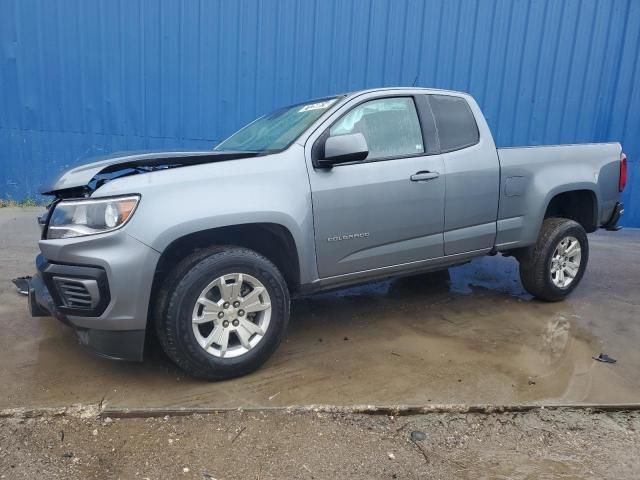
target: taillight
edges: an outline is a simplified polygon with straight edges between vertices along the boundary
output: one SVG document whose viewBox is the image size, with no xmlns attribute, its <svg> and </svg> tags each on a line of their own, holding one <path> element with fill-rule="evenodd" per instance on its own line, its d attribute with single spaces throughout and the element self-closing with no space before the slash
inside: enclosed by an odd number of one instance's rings
<svg viewBox="0 0 640 480">
<path fill-rule="evenodd" d="M 621 152 L 620 164 L 619 187 L 619 192 L 622 192 L 625 188 L 627 181 L 627 158 L 625 154 Z"/>
</svg>

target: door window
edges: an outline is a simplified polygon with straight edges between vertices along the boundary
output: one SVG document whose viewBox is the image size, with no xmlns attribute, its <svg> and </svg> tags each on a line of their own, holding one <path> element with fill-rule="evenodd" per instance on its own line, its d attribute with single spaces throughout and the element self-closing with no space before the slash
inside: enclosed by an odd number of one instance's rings
<svg viewBox="0 0 640 480">
<path fill-rule="evenodd" d="M 425 152 L 420 124 L 413 99 L 409 97 L 398 97 L 396 98 L 386 98 L 369 101 L 357 106 L 334 124 L 330 129 L 330 136 L 335 136 L 356 133 L 362 133 L 366 140 L 369 150 L 367 160 L 372 160 L 384 158 L 417 155 Z"/>
</svg>

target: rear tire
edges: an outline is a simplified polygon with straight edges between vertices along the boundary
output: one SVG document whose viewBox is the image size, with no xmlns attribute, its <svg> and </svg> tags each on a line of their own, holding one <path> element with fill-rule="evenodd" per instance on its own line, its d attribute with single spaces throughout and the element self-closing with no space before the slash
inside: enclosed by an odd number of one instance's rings
<svg viewBox="0 0 640 480">
<path fill-rule="evenodd" d="M 562 300 L 578 285 L 584 274 L 588 262 L 589 248 L 587 236 L 583 227 L 575 221 L 562 218 L 546 218 L 543 223 L 536 244 L 519 257 L 520 267 L 520 278 L 525 289 L 536 298 L 546 301 L 553 302 Z"/>
<path fill-rule="evenodd" d="M 157 336 L 164 350 L 173 362 L 192 376 L 212 380 L 221 380 L 245 375 L 259 368 L 277 349 L 286 331 L 290 314 L 289 294 L 285 280 L 275 265 L 266 258 L 249 249 L 234 247 L 215 247 L 190 255 L 174 268 L 165 281 L 156 302 L 155 315 Z"/>
</svg>

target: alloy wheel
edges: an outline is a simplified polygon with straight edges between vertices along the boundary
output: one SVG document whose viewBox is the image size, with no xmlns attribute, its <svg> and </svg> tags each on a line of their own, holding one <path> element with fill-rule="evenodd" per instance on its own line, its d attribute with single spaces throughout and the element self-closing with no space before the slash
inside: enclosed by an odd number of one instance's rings
<svg viewBox="0 0 640 480">
<path fill-rule="evenodd" d="M 574 236 L 567 236 L 561 240 L 555 249 L 551 259 L 551 264 L 550 273 L 551 279 L 554 285 L 560 288 L 567 288 L 573 281 L 579 272 L 581 259 L 581 247 L 579 242 Z"/>
<path fill-rule="evenodd" d="M 251 275 L 240 273 L 233 273 L 220 276 L 207 285 L 196 301 L 192 316 L 192 329 L 198 343 L 207 353 L 220 358 L 231 358 L 246 354 L 263 339 L 269 326 L 272 310 L 270 298 L 266 288 L 260 281 Z"/>
</svg>

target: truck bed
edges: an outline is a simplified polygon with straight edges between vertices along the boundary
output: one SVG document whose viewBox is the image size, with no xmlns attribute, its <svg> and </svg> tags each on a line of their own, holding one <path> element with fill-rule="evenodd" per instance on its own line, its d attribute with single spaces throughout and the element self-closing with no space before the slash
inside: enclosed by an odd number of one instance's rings
<svg viewBox="0 0 640 480">
<path fill-rule="evenodd" d="M 580 202 L 587 203 L 585 199 L 592 198 L 594 223 L 596 228 L 604 223 L 610 218 L 619 196 L 618 188 L 620 157 L 622 149 L 619 143 L 595 143 L 593 144 L 579 144 L 501 148 L 497 149 L 501 169 L 500 180 L 501 185 L 498 217 L 496 247 L 501 250 L 529 245 L 535 242 L 546 208 L 555 196 L 570 191 L 584 192 L 575 196 Z"/>
</svg>

